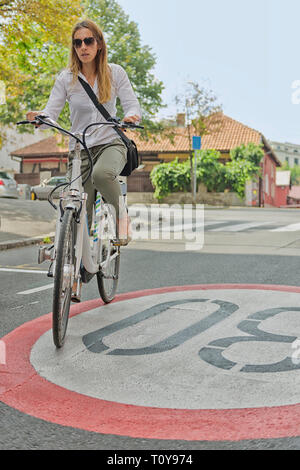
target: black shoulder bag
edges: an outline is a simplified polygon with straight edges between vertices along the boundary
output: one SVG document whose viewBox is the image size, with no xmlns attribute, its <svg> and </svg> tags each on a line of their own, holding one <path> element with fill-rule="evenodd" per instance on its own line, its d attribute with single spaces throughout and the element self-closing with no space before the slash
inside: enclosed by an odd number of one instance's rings
<svg viewBox="0 0 300 470">
<path fill-rule="evenodd" d="M 122 171 L 120 176 L 128 176 L 139 166 L 140 162 L 138 151 L 135 142 L 127 137 L 119 127 L 115 126 L 113 128 L 116 132 L 121 138 L 127 148 L 127 162 Z M 93 102 L 98 110 L 107 121 L 111 121 L 113 119 L 108 112 L 104 107 L 98 100 L 95 94 L 89 84 L 84 80 L 81 77 L 77 77 L 90 98 Z"/>
</svg>

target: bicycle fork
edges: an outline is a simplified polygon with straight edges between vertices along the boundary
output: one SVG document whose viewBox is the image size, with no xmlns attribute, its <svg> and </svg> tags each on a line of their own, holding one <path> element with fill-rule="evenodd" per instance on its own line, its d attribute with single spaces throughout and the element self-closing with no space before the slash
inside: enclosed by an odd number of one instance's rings
<svg viewBox="0 0 300 470">
<path fill-rule="evenodd" d="M 77 279 L 79 275 L 81 255 L 82 255 L 82 229 L 83 225 L 81 215 L 86 213 L 86 206 L 87 194 L 83 192 L 82 185 L 78 179 L 81 169 L 80 146 L 77 142 L 75 150 L 75 155 L 72 164 L 72 172 L 71 181 L 74 181 L 71 186 L 69 191 L 65 191 L 60 194 L 59 208 L 57 210 L 56 228 L 54 242 L 53 246 L 40 246 L 38 253 L 38 263 L 40 264 L 47 260 L 52 261 L 48 273 L 48 277 L 53 277 L 53 273 L 55 272 L 55 263 L 57 250 L 60 234 L 60 229 L 62 220 L 65 210 L 72 210 L 74 213 L 77 229 L 75 235 L 75 247 L 76 265 L 73 269 L 73 273 L 72 277 Z"/>
</svg>

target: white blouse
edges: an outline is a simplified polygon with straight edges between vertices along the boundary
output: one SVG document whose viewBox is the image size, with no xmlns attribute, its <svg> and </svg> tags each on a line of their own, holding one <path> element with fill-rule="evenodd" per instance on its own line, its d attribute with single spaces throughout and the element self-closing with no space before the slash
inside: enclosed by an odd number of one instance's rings
<svg viewBox="0 0 300 470">
<path fill-rule="evenodd" d="M 72 125 L 71 130 L 72 133 L 81 132 L 90 124 L 97 122 L 104 122 L 106 121 L 97 109 L 78 80 L 73 87 L 72 84 L 73 74 L 69 69 L 65 69 L 57 77 L 46 107 L 40 113 L 46 115 L 55 121 L 57 120 L 67 100 L 69 104 L 70 112 L 70 117 Z M 142 116 L 141 109 L 126 72 L 122 67 L 116 64 L 110 64 L 112 75 L 112 83 L 111 100 L 103 104 L 112 117 L 116 117 L 116 98 L 120 97 L 120 102 L 124 112 L 124 117 L 135 115 Z M 99 126 L 92 136 L 86 137 L 87 148 L 108 143 L 118 137 L 118 136 L 111 126 Z M 74 150 L 76 142 L 74 138 L 70 137 L 69 146 L 69 151 Z M 98 97 L 98 84 L 96 78 L 93 90 Z M 39 129 L 49 129 L 47 125 L 42 125 Z M 86 133 L 93 131 L 97 127 L 91 127 Z M 79 73 L 80 77 L 87 81 L 83 74 Z"/>
</svg>

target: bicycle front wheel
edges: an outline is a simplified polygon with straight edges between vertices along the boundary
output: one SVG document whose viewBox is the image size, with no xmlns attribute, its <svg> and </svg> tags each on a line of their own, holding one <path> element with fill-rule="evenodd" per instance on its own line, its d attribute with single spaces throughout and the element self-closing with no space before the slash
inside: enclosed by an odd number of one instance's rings
<svg viewBox="0 0 300 470">
<path fill-rule="evenodd" d="M 59 239 L 56 256 L 56 263 L 54 275 L 53 307 L 52 320 L 53 339 L 56 347 L 61 348 L 64 343 L 67 329 L 69 314 L 75 266 L 75 231 L 76 227 L 73 210 L 66 209 L 62 220 Z"/>
<path fill-rule="evenodd" d="M 99 292 L 102 299 L 105 303 L 110 303 L 114 299 L 116 292 L 118 283 L 120 262 L 120 249 L 111 245 L 103 248 L 103 257 L 107 258 L 109 256 L 108 253 L 110 250 L 110 255 L 112 259 L 109 263 L 107 267 L 104 272 L 100 270 L 97 274 L 97 280 Z"/>
<path fill-rule="evenodd" d="M 118 285 L 120 262 L 120 248 L 112 244 L 115 237 L 115 223 L 107 206 L 102 221 L 100 247 L 100 270 L 97 274 L 97 280 L 99 293 L 102 299 L 106 303 L 110 303 L 114 299 Z"/>
</svg>

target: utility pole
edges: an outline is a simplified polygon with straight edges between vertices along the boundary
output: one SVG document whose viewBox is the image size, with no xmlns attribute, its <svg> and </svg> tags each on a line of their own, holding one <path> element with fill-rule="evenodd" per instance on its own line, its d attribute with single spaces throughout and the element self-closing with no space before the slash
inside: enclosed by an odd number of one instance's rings
<svg viewBox="0 0 300 470">
<path fill-rule="evenodd" d="M 193 136 L 193 144 L 194 158 L 194 162 L 193 181 L 192 187 L 193 193 L 193 201 L 196 205 L 197 189 L 197 167 L 198 153 L 201 149 L 201 136 Z"/>
</svg>

